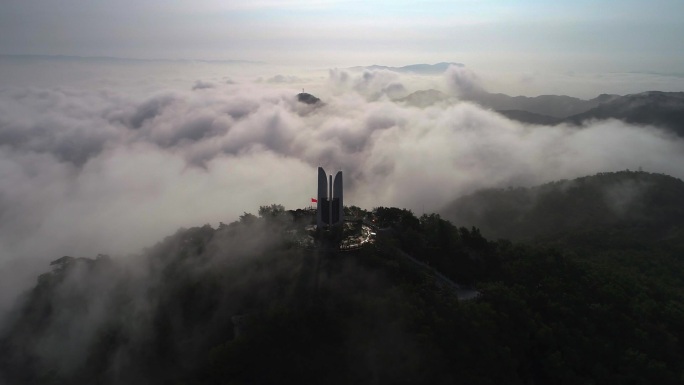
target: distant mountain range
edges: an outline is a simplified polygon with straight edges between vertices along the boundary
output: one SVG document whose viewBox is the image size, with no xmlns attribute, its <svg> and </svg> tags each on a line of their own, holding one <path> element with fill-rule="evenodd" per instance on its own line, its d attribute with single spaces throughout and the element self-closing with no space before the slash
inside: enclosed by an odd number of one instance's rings
<svg viewBox="0 0 684 385">
<path fill-rule="evenodd" d="M 565 118 L 566 122 L 578 124 L 588 120 L 617 119 L 633 124 L 652 125 L 668 129 L 680 136 L 684 136 L 684 92 L 672 92 L 651 91 L 628 95 L 611 99 L 587 111 Z"/>
<path fill-rule="evenodd" d="M 602 94 L 595 98 L 588 100 L 562 95 L 543 95 L 534 97 L 520 96 L 513 97 L 505 94 L 497 93 L 477 92 L 465 96 L 465 99 L 475 102 L 489 108 L 496 110 L 520 110 L 542 115 L 558 118 L 564 118 L 587 111 L 598 106 L 603 103 L 619 98 L 619 95 L 614 95 Z"/>
<path fill-rule="evenodd" d="M 546 115 L 540 114 L 535 113 L 523 110 L 497 110 L 498 113 L 505 116 L 510 119 L 525 123 L 540 125 L 555 125 L 561 123 L 562 119 Z"/>
<path fill-rule="evenodd" d="M 486 108 L 491 109 L 510 119 L 530 124 L 553 125 L 563 123 L 579 125 L 586 121 L 596 120 L 617 119 L 633 124 L 651 125 L 670 130 L 680 136 L 684 136 L 684 92 L 671 92 L 651 91 L 627 95 L 602 94 L 592 99 L 587 100 L 564 95 L 542 95 L 534 97 L 522 96 L 511 96 L 501 93 L 492 93 L 477 89 L 473 89 L 459 95 L 458 99 L 476 103 Z M 399 67 L 377 65 L 354 67 L 349 69 L 356 70 L 384 70 L 402 73 L 433 75 L 444 73 L 450 66 L 464 67 L 463 63 L 447 62 L 432 64 L 416 64 Z M 396 102 L 422 108 L 440 103 L 456 103 L 456 98 L 434 89 L 416 91 L 403 98 L 395 99 Z"/>
<path fill-rule="evenodd" d="M 451 66 L 464 67 L 464 64 L 452 62 L 442 62 L 434 64 L 415 64 L 399 67 L 395 67 L 379 65 L 363 66 L 351 67 L 350 70 L 385 70 L 402 73 L 408 73 L 429 75 L 440 74 L 446 71 Z"/>
<path fill-rule="evenodd" d="M 496 111 L 510 119 L 530 124 L 553 125 L 564 123 L 579 125 L 586 121 L 612 119 L 618 119 L 632 124 L 651 125 L 667 129 L 684 137 L 684 92 L 671 92 L 649 91 L 641 93 L 622 96 L 618 95 L 602 94 L 595 98 L 587 100 L 561 95 L 543 95 L 535 97 L 518 96 L 514 97 L 499 93 L 476 92 L 462 96 L 460 100 L 467 100 Z M 455 102 L 455 99 L 437 90 L 420 90 L 394 101 L 422 108 L 438 103 Z"/>
<path fill-rule="evenodd" d="M 543 95 L 534 97 L 520 96 L 511 96 L 500 93 L 490 93 L 482 91 L 461 95 L 460 99 L 474 102 L 488 108 L 498 111 L 524 111 L 536 115 L 542 115 L 545 119 L 552 118 L 561 119 L 574 115 L 586 112 L 606 102 L 621 97 L 617 95 L 602 94 L 595 98 L 587 100 L 561 95 Z M 417 91 L 404 98 L 395 101 L 406 102 L 412 105 L 418 101 L 424 104 L 430 102 L 435 103 L 447 100 L 453 100 L 453 98 L 435 89 Z M 512 116 L 516 116 L 513 112 Z"/>
<path fill-rule="evenodd" d="M 440 91 L 432 89 L 427 90 L 420 90 L 412 93 L 405 97 L 393 100 L 396 102 L 405 103 L 415 107 L 424 108 L 439 103 L 451 103 L 456 102 L 456 99 L 451 97 Z"/>
</svg>

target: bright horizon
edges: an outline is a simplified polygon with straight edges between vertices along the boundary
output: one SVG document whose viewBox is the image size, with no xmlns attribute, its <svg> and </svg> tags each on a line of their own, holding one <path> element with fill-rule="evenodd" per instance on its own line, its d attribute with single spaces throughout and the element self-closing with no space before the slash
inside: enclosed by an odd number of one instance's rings
<svg viewBox="0 0 684 385">
<path fill-rule="evenodd" d="M 56 2 L 44 0 L 6 0 L 0 7 L 0 54 L 29 54 L 126 57 L 146 59 L 221 59 L 263 61 L 276 64 L 339 66 L 380 64 L 399 65 L 422 62 L 459 61 L 477 68 L 524 71 L 547 70 L 564 71 L 684 73 L 684 24 L 680 20 L 684 10 L 684 3 L 677 1 L 578 1 L 563 3 L 528 0 L 512 3 L 505 1 L 336 1 L 220 1 L 170 2 L 161 0 L 102 2 L 71 0 Z"/>
</svg>

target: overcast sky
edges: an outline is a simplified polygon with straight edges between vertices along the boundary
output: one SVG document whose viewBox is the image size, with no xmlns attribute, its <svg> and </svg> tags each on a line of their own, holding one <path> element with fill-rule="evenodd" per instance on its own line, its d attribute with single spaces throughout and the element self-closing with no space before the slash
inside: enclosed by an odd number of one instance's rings
<svg viewBox="0 0 684 385">
<path fill-rule="evenodd" d="M 187 59 L 240 59 L 282 63 L 323 65 L 404 64 L 419 62 L 458 61 L 482 69 L 513 67 L 539 69 L 552 67 L 562 71 L 639 71 L 684 74 L 684 23 L 680 20 L 684 12 L 684 2 L 680 0 L 654 0 L 552 1 L 530 0 L 519 1 L 431 0 L 426 1 L 248 0 L 218 1 L 119 0 L 115 1 L 73 0 L 3 0 L 0 4 L 0 54 L 49 54 Z"/>
</svg>

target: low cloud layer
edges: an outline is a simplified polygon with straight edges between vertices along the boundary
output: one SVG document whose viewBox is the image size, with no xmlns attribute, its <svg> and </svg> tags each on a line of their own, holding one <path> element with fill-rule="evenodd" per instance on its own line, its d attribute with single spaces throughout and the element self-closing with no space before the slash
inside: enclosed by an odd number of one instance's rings
<svg viewBox="0 0 684 385">
<path fill-rule="evenodd" d="M 388 205 L 411 208 L 418 213 L 437 210 L 453 198 L 483 187 L 527 185 L 607 171 L 640 168 L 684 178 L 684 142 L 657 128 L 632 126 L 616 121 L 591 122 L 581 128 L 561 126 L 524 126 L 471 103 L 459 102 L 419 109 L 390 101 L 414 91 L 422 84 L 433 82 L 458 95 L 482 87 L 475 73 L 454 67 L 442 78 L 417 78 L 387 72 L 331 70 L 328 80 L 306 86 L 325 103 L 316 107 L 296 102 L 298 90 L 262 83 L 216 81 L 226 74 L 205 80 L 173 80 L 177 87 L 148 78 L 137 93 L 127 88 L 47 87 L 3 87 L 0 95 L 0 270 L 16 272 L 13 279 L 3 281 L 3 290 L 30 276 L 34 268 L 18 268 L 32 263 L 44 270 L 45 262 L 66 255 L 91 257 L 101 252 L 115 255 L 134 253 L 182 227 L 232 221 L 245 211 L 254 213 L 261 204 L 280 203 L 291 209 L 306 206 L 315 192 L 316 166 L 345 171 L 346 203 L 369 208 Z M 286 74 L 282 79 L 303 79 Z"/>
<path fill-rule="evenodd" d="M 475 72 L 470 69 L 463 66 L 455 66 L 451 65 L 445 73 L 447 80 L 447 85 L 452 93 L 457 96 L 464 97 L 475 96 L 484 92 L 485 91 L 482 80 L 480 78 Z"/>
</svg>

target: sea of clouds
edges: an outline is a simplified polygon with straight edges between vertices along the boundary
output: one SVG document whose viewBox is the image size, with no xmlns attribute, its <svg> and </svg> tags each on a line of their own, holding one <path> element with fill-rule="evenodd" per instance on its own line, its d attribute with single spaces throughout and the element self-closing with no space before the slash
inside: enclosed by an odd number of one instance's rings
<svg viewBox="0 0 684 385">
<path fill-rule="evenodd" d="M 346 204 L 364 207 L 393 206 L 409 208 L 418 213 L 438 211 L 455 197 L 486 187 L 524 186 L 607 171 L 638 169 L 684 177 L 684 141 L 656 127 L 633 126 L 615 120 L 588 122 L 582 127 L 525 125 L 457 98 L 464 92 L 483 88 L 482 80 L 470 69 L 453 67 L 442 76 L 401 75 L 390 71 L 354 71 L 343 69 L 283 70 L 256 63 L 198 63 L 77 61 L 3 59 L 0 63 L 0 268 L 0 311 L 7 308 L 19 289 L 31 285 L 37 272 L 47 270 L 47 263 L 64 255 L 89 258 L 101 253 L 120 256 L 136 253 L 182 227 L 231 222 L 244 212 L 256 212 L 261 204 L 282 203 L 288 210 L 308 206 L 316 187 L 316 167 L 323 166 L 329 172 L 344 170 Z M 422 109 L 395 100 L 418 90 L 438 89 L 452 98 Z M 322 99 L 321 105 L 298 103 L 296 96 L 303 89 Z"/>
</svg>

